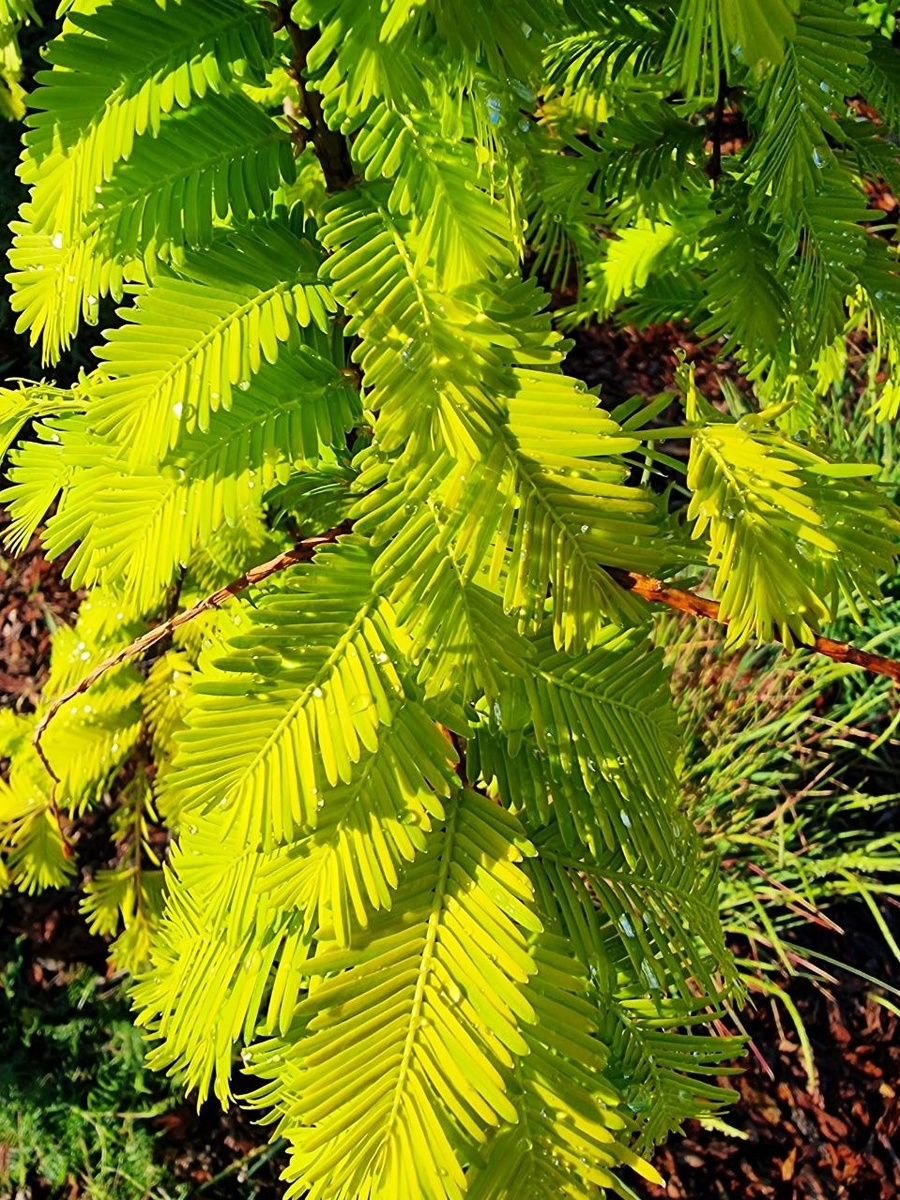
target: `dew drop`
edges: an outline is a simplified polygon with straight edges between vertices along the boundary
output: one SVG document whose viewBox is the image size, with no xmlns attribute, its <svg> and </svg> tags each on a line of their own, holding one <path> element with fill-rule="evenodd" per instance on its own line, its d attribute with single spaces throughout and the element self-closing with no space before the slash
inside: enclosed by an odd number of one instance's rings
<svg viewBox="0 0 900 1200">
<path fill-rule="evenodd" d="M 183 403 L 179 401 L 174 404 L 172 408 L 173 415 L 177 418 L 181 418 L 183 411 Z"/>
<path fill-rule="evenodd" d="M 56 249 L 62 249 L 63 245 L 63 236 L 61 232 L 58 232 L 53 234 L 52 240 L 52 246 Z"/>
<path fill-rule="evenodd" d="M 635 931 L 631 922 L 626 914 L 622 914 L 619 919 L 618 922 L 619 927 L 626 937 L 633 938 L 635 937 Z"/>
</svg>

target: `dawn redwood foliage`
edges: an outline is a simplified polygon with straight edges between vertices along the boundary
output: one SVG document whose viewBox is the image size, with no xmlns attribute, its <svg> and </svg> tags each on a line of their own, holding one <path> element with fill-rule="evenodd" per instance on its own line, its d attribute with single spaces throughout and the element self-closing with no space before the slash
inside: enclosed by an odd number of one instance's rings
<svg viewBox="0 0 900 1200">
<path fill-rule="evenodd" d="M 873 600 L 900 547 L 900 518 L 868 465 L 830 459 L 822 435 L 820 398 L 844 373 L 849 335 L 877 349 L 877 415 L 891 421 L 900 407 L 900 292 L 893 227 L 870 198 L 899 189 L 900 61 L 879 5 L 822 0 L 340 0 L 73 0 L 31 97 L 20 172 L 29 188 L 9 258 L 14 310 L 51 367 L 108 295 L 121 303 L 120 322 L 97 339 L 96 366 L 70 389 L 12 381 L 0 394 L 8 549 L 19 551 L 37 530 L 85 595 L 75 627 L 55 630 L 51 673 L 37 714 L 0 713 L 8 780 L 0 785 L 4 882 L 30 892 L 75 876 L 80 818 L 108 804 L 116 857 L 84 883 L 84 910 L 135 979 L 133 997 L 157 1067 L 175 1072 L 195 1095 L 228 1098 L 238 1054 L 253 1085 L 243 1096 L 289 1140 L 292 1195 L 328 1200 L 508 1200 L 629 1194 L 629 1171 L 655 1176 L 641 1155 L 685 1118 L 714 1111 L 729 1095 L 709 1082 L 738 1047 L 711 1030 L 737 986 L 718 920 L 716 875 L 679 803 L 679 734 L 661 653 L 652 647 L 645 578 L 704 572 L 733 645 L 752 636 L 808 644 L 840 605 Z M 612 312 L 636 323 L 683 319 L 740 362 L 752 403 L 739 421 L 704 400 L 684 364 L 677 395 L 635 399 L 613 410 L 565 372 L 566 331 Z M 8 38 L 30 5 L 0 0 L 0 27 Z M 661 439 L 690 447 L 684 481 L 667 488 L 683 461 L 659 449 Z M 158 824 L 172 832 L 163 866 Z"/>
</svg>

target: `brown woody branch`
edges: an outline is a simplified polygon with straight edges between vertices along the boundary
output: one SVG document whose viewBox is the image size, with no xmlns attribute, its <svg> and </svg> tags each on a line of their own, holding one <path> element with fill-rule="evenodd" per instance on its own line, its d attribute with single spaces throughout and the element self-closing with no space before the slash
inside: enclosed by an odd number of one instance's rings
<svg viewBox="0 0 900 1200">
<path fill-rule="evenodd" d="M 303 29 L 292 19 L 293 0 L 281 0 L 278 9 L 270 4 L 265 6 L 272 14 L 277 28 L 286 28 L 291 41 L 292 56 L 289 72 L 297 84 L 303 114 L 309 123 L 311 140 L 325 177 L 327 190 L 333 192 L 345 190 L 352 186 L 355 180 L 355 174 L 346 138 L 339 132 L 329 128 L 324 118 L 321 95 L 307 84 L 305 76 L 308 56 L 318 37 L 318 29 Z"/>
<path fill-rule="evenodd" d="M 707 618 L 727 626 L 728 619 L 720 616 L 720 602 L 698 596 L 692 592 L 644 575 L 615 568 L 606 568 L 609 574 L 618 585 L 649 602 L 661 603 L 672 609 L 700 618 Z M 811 644 L 800 643 L 801 647 L 826 656 L 837 662 L 856 665 L 870 672 L 887 676 L 896 683 L 900 683 L 900 661 L 859 649 L 848 643 L 817 635 Z"/>
<path fill-rule="evenodd" d="M 43 764 L 54 781 L 59 782 L 59 778 L 42 749 L 42 738 L 48 726 L 63 706 L 85 692 L 108 671 L 147 651 L 154 645 L 205 612 L 220 608 L 228 600 L 285 568 L 311 560 L 315 552 L 320 546 L 334 542 L 340 534 L 350 531 L 349 523 L 345 523 L 322 535 L 306 539 L 267 562 L 254 567 L 216 592 L 206 597 L 191 607 L 162 622 L 99 664 L 74 687 L 55 699 L 37 725 L 33 738 L 33 744 Z"/>
</svg>

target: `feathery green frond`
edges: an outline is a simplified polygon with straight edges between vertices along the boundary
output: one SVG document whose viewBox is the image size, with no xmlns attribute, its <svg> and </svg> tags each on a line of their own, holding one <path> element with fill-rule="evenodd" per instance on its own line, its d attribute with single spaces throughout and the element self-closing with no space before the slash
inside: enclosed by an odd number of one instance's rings
<svg viewBox="0 0 900 1200">
<path fill-rule="evenodd" d="M 624 1101 L 619 1110 L 636 1133 L 631 1143 L 644 1152 L 678 1128 L 688 1116 L 701 1118 L 729 1104 L 735 1095 L 708 1078 L 735 1072 L 730 1063 L 744 1051 L 740 1038 L 710 1037 L 702 1029 L 720 1012 L 723 998 L 734 994 L 735 976 L 719 924 L 716 873 L 708 869 L 701 890 L 690 887 L 688 863 L 694 863 L 694 882 L 703 871 L 699 840 L 689 823 L 679 816 L 675 823 L 678 833 L 661 875 L 669 877 L 670 892 L 663 885 L 664 899 L 656 892 L 658 868 L 653 855 L 640 870 L 621 862 L 601 881 L 602 867 L 592 865 L 590 877 L 552 847 L 552 840 L 539 849 L 539 858 L 528 865 L 542 912 L 557 923 L 587 975 L 599 1023 L 597 1038 L 606 1049 L 604 1076 Z M 624 905 L 612 898 L 620 889 Z"/>
<path fill-rule="evenodd" d="M 671 818 L 665 808 L 675 795 L 674 759 L 677 752 L 677 727 L 658 659 L 647 650 L 643 637 L 608 626 L 593 648 L 579 657 L 555 649 L 547 634 L 536 640 L 532 661 L 521 679 L 512 679 L 490 713 L 487 727 L 477 733 L 479 771 L 488 783 L 493 779 L 506 803 L 524 807 L 533 828 L 541 827 L 553 816 L 569 846 L 579 840 L 597 854 L 626 840 L 631 825 L 661 853 L 666 852 Z"/>
<path fill-rule="evenodd" d="M 598 1037 L 609 1047 L 607 1078 L 627 1094 L 627 1109 L 638 1130 L 636 1148 L 646 1152 L 672 1132 L 681 1132 L 685 1119 L 703 1119 L 722 1110 L 736 1099 L 736 1093 L 721 1084 L 720 1079 L 738 1072 L 733 1062 L 744 1054 L 743 1040 L 737 1037 L 712 1036 L 702 1031 L 719 1012 L 705 997 L 689 1008 L 683 999 L 672 1001 L 643 998 L 644 985 L 639 981 L 629 996 L 627 989 L 615 1003 L 604 1006 Z"/>
<path fill-rule="evenodd" d="M 716 568 L 712 594 L 721 601 L 721 616 L 729 621 L 729 644 L 740 645 L 752 632 L 769 641 L 776 637 L 789 646 L 814 640 L 814 627 L 828 620 L 842 597 L 855 613 L 857 597 L 868 602 L 879 595 L 879 576 L 891 568 L 897 549 L 900 516 L 887 496 L 866 480 L 878 467 L 856 463 L 830 462 L 821 454 L 750 418 L 736 424 L 714 416 L 711 409 L 701 411 L 694 390 L 689 390 L 688 419 L 701 420 L 693 434 L 687 481 L 692 493 L 688 513 L 694 538 L 709 537 L 708 563 Z"/>
<path fill-rule="evenodd" d="M 454 514 L 478 505 L 481 481 L 468 484 L 457 479 L 462 495 L 453 489 L 440 495 L 429 485 L 416 506 L 402 484 L 384 483 L 374 496 L 378 506 L 367 511 L 360 504 L 358 528 L 372 528 L 373 543 L 381 545 L 385 536 L 382 521 L 403 508 L 406 528 L 399 543 L 390 542 L 374 565 L 376 576 L 391 597 L 397 622 L 412 641 L 411 658 L 419 664 L 418 679 L 429 696 L 455 691 L 466 701 L 476 697 L 483 691 L 494 696 L 502 690 L 505 674 L 519 674 L 530 650 L 503 609 L 498 593 L 489 586 L 483 566 L 490 546 L 471 537 L 468 528 L 453 541 L 456 525 Z M 375 471 L 362 477 L 368 482 L 383 471 L 383 464 L 375 463 Z M 485 643 L 493 646 L 492 662 L 482 654 Z"/>
<path fill-rule="evenodd" d="M 152 748 L 156 762 L 165 764 L 172 755 L 175 744 L 175 734 L 182 724 L 185 703 L 194 667 L 185 651 L 173 649 L 168 651 L 153 663 L 147 675 L 142 694 L 142 712 L 151 737 Z"/>
<path fill-rule="evenodd" d="M 444 820 L 443 799 L 450 795 L 450 747 L 416 705 L 406 703 L 383 731 L 379 746 L 359 764 L 350 783 L 331 792 L 314 831 L 266 851 L 247 844 L 240 822 L 232 823 L 225 836 L 215 818 L 186 814 L 177 855 L 172 861 L 172 899 L 155 945 L 153 973 L 137 986 L 145 1021 L 161 1036 L 174 1022 L 181 1031 L 154 1051 L 154 1062 L 184 1069 L 187 1082 L 203 1096 L 214 1076 L 217 1095 L 227 1095 L 232 1045 L 241 1035 L 246 1042 L 257 1025 L 275 1026 L 286 1034 L 301 981 L 297 961 L 306 958 L 313 935 L 336 938 L 339 945 L 349 944 L 351 930 L 365 928 L 371 911 L 390 908 L 405 863 L 426 849 L 433 820 Z M 207 1019 L 209 996 L 202 978 L 187 986 L 187 975 L 199 958 L 216 971 L 227 1018 L 211 1028 Z M 238 927 L 230 919 L 235 910 L 245 915 Z M 261 972 L 244 979 L 243 969 Z"/>
<path fill-rule="evenodd" d="M 14 307 L 20 314 L 17 330 L 29 329 L 32 342 L 42 339 L 46 361 L 55 362 L 76 331 L 83 306 L 90 316 L 89 294 L 69 291 L 66 307 L 58 307 L 54 289 L 43 284 L 44 255 L 67 250 L 80 239 L 82 226 L 96 211 L 99 193 L 112 177 L 117 164 L 131 157 L 136 139 L 159 132 L 162 115 L 185 108 L 209 92 L 223 92 L 237 79 L 262 80 L 273 50 L 271 26 L 263 11 L 239 0 L 191 0 L 189 6 L 176 1 L 161 5 L 154 0 L 117 0 L 90 13 L 69 12 L 62 36 L 47 48 L 52 70 L 39 73 L 35 105 L 40 110 L 28 118 L 29 129 L 20 175 L 33 188 L 15 230 L 18 246 L 12 251 Z M 122 281 L 112 264 L 99 278 L 115 294 Z"/>
<path fill-rule="evenodd" d="M 794 35 L 789 39 L 781 65 L 767 76 L 758 95 L 758 108 L 753 119 L 759 131 L 750 155 L 756 174 L 752 203 L 758 208 L 764 206 L 783 223 L 795 227 L 797 204 L 818 193 L 820 172 L 835 159 L 830 139 L 839 145 L 845 140 L 836 118 L 843 115 L 845 98 L 856 93 L 858 73 L 866 64 L 868 30 L 837 0 L 803 0 Z"/>
<path fill-rule="evenodd" d="M 333 304 L 329 292 L 318 281 L 318 256 L 311 244 L 284 221 L 261 222 L 238 233 L 224 232 L 206 252 L 187 255 L 175 273 L 160 276 L 126 313 L 126 324 L 108 332 L 107 341 L 96 351 L 104 366 L 91 382 L 92 416 L 101 432 L 115 436 L 144 458 L 160 460 L 183 432 L 209 429 L 210 413 L 231 407 L 234 390 L 245 391 L 264 362 L 275 364 L 284 345 L 296 353 L 306 340 L 316 350 L 322 345 L 315 331 L 327 332 Z"/>
<path fill-rule="evenodd" d="M 680 81 L 688 95 L 712 96 L 719 85 L 720 72 L 728 72 L 734 59 L 741 66 L 756 67 L 759 62 L 780 63 L 785 51 L 785 39 L 793 39 L 795 32 L 795 17 L 801 0 L 743 0 L 737 4 L 724 0 L 680 0 L 674 31 L 668 51 L 669 60 L 680 70 Z"/>
<path fill-rule="evenodd" d="M 383 103 L 376 106 L 351 146 L 354 158 L 364 167 L 366 180 L 393 179 L 386 201 L 387 210 L 401 218 L 412 215 L 411 240 L 418 254 L 430 263 L 439 285 L 447 290 L 470 283 L 484 274 L 499 275 L 515 267 L 520 237 L 508 208 L 493 192 L 494 182 L 486 171 L 480 179 L 474 150 L 466 143 L 447 143 L 440 130 L 419 126 L 408 116 Z"/>
<path fill-rule="evenodd" d="M 711 315 L 697 329 L 702 335 L 723 336 L 735 343 L 736 351 L 756 368 L 770 359 L 780 348 L 789 311 L 789 297 L 778 274 L 776 253 L 763 234 L 742 212 L 735 211 L 721 217 L 710 228 L 703 244 L 710 270 L 703 281 L 704 303 Z"/>
<path fill-rule="evenodd" d="M 24 88 L 21 83 L 23 72 L 22 56 L 18 42 L 18 35 L 23 25 L 38 19 L 32 0 L 0 0 L 0 119 L 20 121 L 25 115 L 26 111 Z"/>
<path fill-rule="evenodd" d="M 81 910 L 92 933 L 115 939 L 110 945 L 110 962 L 119 969 L 135 973 L 146 964 L 155 925 L 162 916 L 164 901 L 161 870 L 138 870 L 133 865 L 121 868 L 101 869 L 85 883 Z"/>
<path fill-rule="evenodd" d="M 107 182 L 96 185 L 92 203 L 67 237 L 28 221 L 29 207 L 24 208 L 25 222 L 12 223 L 17 236 L 10 260 L 15 271 L 10 280 L 33 325 L 38 312 L 46 315 L 46 338 L 63 344 L 82 320 L 96 325 L 100 299 L 107 294 L 121 301 L 129 280 L 140 274 L 136 263 L 143 259 L 145 270 L 154 271 L 157 258 L 169 259 L 186 247 L 207 246 L 216 226 L 228 221 L 241 225 L 251 216 L 265 217 L 271 214 L 273 192 L 295 178 L 290 137 L 250 101 L 239 95 L 224 97 L 210 95 L 200 104 L 162 116 L 156 137 L 137 138 L 131 157 L 115 167 Z"/>
<path fill-rule="evenodd" d="M 166 779 L 166 789 L 178 794 L 183 812 L 207 812 L 220 807 L 227 823 L 236 822 L 247 844 L 267 846 L 291 836 L 295 829 L 315 826 L 324 789 L 352 781 L 354 764 L 378 747 L 380 727 L 390 724 L 405 699 L 403 661 L 393 641 L 393 623 L 389 610 L 372 587 L 370 556 L 358 539 L 342 539 L 337 547 L 322 549 L 312 567 L 299 566 L 282 576 L 278 587 L 260 596 L 253 612 L 233 612 L 234 629 L 201 660 L 185 715 L 185 729 L 177 736 L 178 752 Z"/>
<path fill-rule="evenodd" d="M 560 838 L 552 837 L 538 843 L 538 858 L 531 872 L 538 891 L 555 912 L 565 913 L 565 923 L 581 928 L 577 940 L 583 960 L 599 978 L 625 972 L 655 996 L 674 994 L 691 1003 L 699 994 L 714 997 L 725 983 L 734 986 L 734 976 L 719 920 L 717 872 L 703 864 L 700 844 L 691 826 L 678 815 L 669 817 L 674 833 L 673 845 L 662 855 L 637 825 L 628 826 L 631 843 L 590 857 L 566 851 Z"/>
<path fill-rule="evenodd" d="M 70 409 L 81 410 L 82 405 L 69 391 L 46 385 L 32 385 L 20 384 L 18 388 L 0 388 L 0 463 L 4 458 L 28 422 L 49 416 L 56 416 Z"/>
<path fill-rule="evenodd" d="M 530 1051 L 515 1066 L 517 1120 L 491 1143 L 484 1166 L 470 1170 L 466 1195 L 472 1200 L 496 1200 L 525 1195 L 539 1200 L 553 1200 L 563 1196 L 578 1200 L 600 1187 L 628 1197 L 635 1194 L 610 1172 L 625 1164 L 652 1182 L 662 1182 L 655 1170 L 629 1149 L 630 1123 L 619 1113 L 620 1097 L 605 1079 L 606 1050 L 596 1038 L 596 1012 L 588 997 L 586 972 L 571 958 L 566 942 L 557 934 L 540 933 L 533 945 L 536 971 L 527 988 L 538 1020 L 523 1031 Z"/>
<path fill-rule="evenodd" d="M 83 429 L 62 442 L 72 473 L 57 514 L 50 519 L 45 541 L 52 554 L 80 541 L 67 569 L 76 585 L 101 581 L 120 590 L 129 608 L 141 614 L 156 605 L 179 565 L 187 566 L 195 549 L 208 543 L 215 530 L 236 525 L 248 515 L 262 515 L 265 492 L 305 462 L 315 462 L 341 440 L 357 418 L 356 396 L 330 362 L 311 351 L 262 366 L 246 391 L 238 389 L 228 410 L 215 411 L 205 432 L 196 429 L 183 435 L 178 445 L 158 463 L 153 459 L 129 465 L 111 449 L 85 439 Z M 102 523 L 92 518 L 102 511 Z"/>
<path fill-rule="evenodd" d="M 8 484 L 0 493 L 0 497 L 6 504 L 11 517 L 10 525 L 4 532 L 4 544 L 15 553 L 21 553 L 44 520 L 71 475 L 65 456 L 61 438 L 74 427 L 78 426 L 83 406 L 77 403 L 72 406 L 75 414 L 55 420 L 35 420 L 33 428 L 33 439 L 26 445 L 20 445 L 9 452 L 6 473 Z"/>
<path fill-rule="evenodd" d="M 346 951 L 324 947 L 305 965 L 311 979 L 309 995 L 298 1006 L 287 1038 L 261 1043 L 252 1054 L 253 1069 L 269 1082 L 256 1094 L 255 1102 L 273 1108 L 281 1131 L 292 1142 L 291 1195 L 356 1199 L 362 1186 L 373 1200 L 403 1195 L 463 1196 L 466 1184 L 461 1164 L 501 1121 L 516 1121 L 516 1113 L 503 1083 L 528 1047 L 517 1026 L 537 1017 L 523 987 L 535 970 L 526 938 L 541 928 L 533 909 L 530 882 L 517 864 L 529 848 L 515 821 L 478 794 L 466 790 L 447 805 L 446 828 L 409 867 L 390 913 L 404 916 L 401 924 L 377 914 Z"/>
<path fill-rule="evenodd" d="M 0 847 L 4 857 L 2 875 L 4 883 L 11 882 L 18 890 L 31 894 L 50 888 L 64 887 L 75 873 L 76 867 L 64 843 L 58 821 L 51 802 L 51 782 L 31 743 L 35 718 L 17 715 L 5 708 L 0 712 L 0 754 L 10 760 L 7 779 L 0 779 Z"/>
<path fill-rule="evenodd" d="M 229 1099 L 234 1045 L 238 1040 L 249 1041 L 264 1019 L 261 1011 L 268 987 L 292 981 L 295 996 L 303 963 L 309 952 L 309 939 L 302 934 L 301 916 L 269 904 L 256 884 L 263 854 L 244 845 L 233 827 L 225 836 L 208 818 L 200 817 L 185 831 L 167 866 L 168 894 L 164 915 L 153 937 L 150 960 L 133 989 L 140 1011 L 138 1023 L 149 1028 L 151 1038 L 157 1042 L 147 1058 L 151 1066 L 177 1071 L 186 1086 L 205 1099 L 211 1084 L 224 1104 Z"/>
<path fill-rule="evenodd" d="M 321 936 L 340 946 L 349 946 L 352 930 L 367 927 L 372 912 L 390 908 L 405 866 L 425 848 L 434 822 L 444 819 L 444 803 L 456 781 L 450 766 L 457 758 L 450 744 L 419 705 L 409 700 L 398 709 L 391 723 L 380 731 L 378 747 L 357 764 L 350 783 L 334 789 L 318 814 L 315 831 L 270 854 L 260 871 L 260 887 L 273 903 L 301 910 L 306 928 L 318 928 Z"/>
<path fill-rule="evenodd" d="M 107 674 L 87 695 L 67 704 L 47 732 L 44 750 L 60 779 L 57 800 L 60 807 L 77 815 L 96 800 L 113 772 L 130 756 L 141 734 L 141 677 L 132 665 L 125 665 Z M 60 626 L 54 639 L 50 673 L 44 690 L 48 699 L 59 695 L 78 683 L 96 664 L 130 642 L 136 631 L 134 624 L 124 620 L 116 596 L 104 596 L 98 591 L 82 604 L 75 626 Z"/>
<path fill-rule="evenodd" d="M 629 8 L 613 3 L 604 2 L 585 7 L 582 16 L 587 28 L 574 30 L 554 40 L 545 53 L 544 64 L 551 91 L 567 92 L 580 91 L 595 95 L 606 95 L 644 73 L 662 70 L 669 14 L 662 10 L 656 11 L 646 6 Z"/>
</svg>

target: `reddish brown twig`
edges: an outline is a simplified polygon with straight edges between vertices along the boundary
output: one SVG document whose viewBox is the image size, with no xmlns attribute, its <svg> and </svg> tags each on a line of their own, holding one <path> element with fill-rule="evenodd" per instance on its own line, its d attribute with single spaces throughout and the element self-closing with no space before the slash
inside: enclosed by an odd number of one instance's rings
<svg viewBox="0 0 900 1200">
<path fill-rule="evenodd" d="M 607 568 L 609 575 L 623 588 L 633 592 L 645 600 L 663 604 L 670 608 L 697 617 L 704 617 L 727 625 L 728 619 L 720 616 L 720 602 L 699 596 L 694 593 L 645 575 L 616 568 Z M 859 649 L 851 644 L 817 635 L 811 644 L 798 643 L 801 647 L 826 656 L 837 662 L 856 665 L 870 672 L 887 676 L 896 683 L 900 683 L 900 661 Z"/>
<path fill-rule="evenodd" d="M 252 586 L 259 584 L 272 575 L 293 565 L 310 561 L 318 547 L 334 542 L 342 533 L 350 532 L 348 522 L 320 536 L 306 539 L 269 561 L 254 567 L 216 592 L 144 633 L 138 638 L 99 664 L 75 686 L 55 699 L 36 727 L 33 742 L 40 759 L 53 780 L 59 783 L 59 777 L 49 762 L 42 748 L 42 738 L 48 726 L 63 706 L 85 692 L 108 671 L 145 652 L 158 642 L 203 613 L 220 607 L 228 600 Z M 51 798 L 51 806 L 55 806 L 55 798 Z"/>
</svg>

